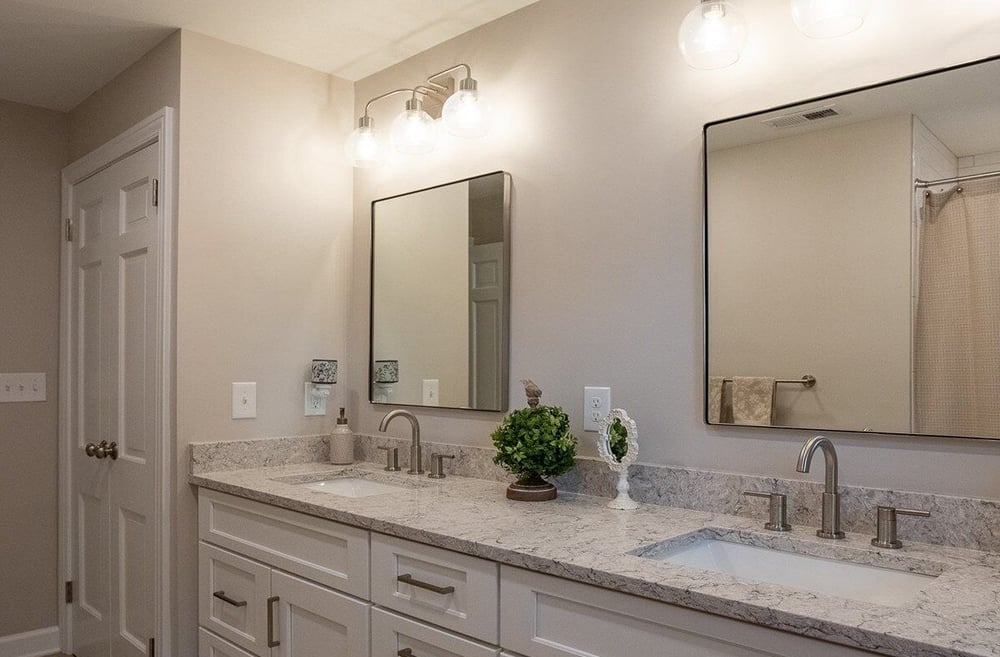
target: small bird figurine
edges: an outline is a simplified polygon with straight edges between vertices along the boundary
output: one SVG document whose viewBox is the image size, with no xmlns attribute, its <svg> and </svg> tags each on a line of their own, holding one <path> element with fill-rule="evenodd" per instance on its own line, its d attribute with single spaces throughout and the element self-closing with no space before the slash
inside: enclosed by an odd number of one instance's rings
<svg viewBox="0 0 1000 657">
<path fill-rule="evenodd" d="M 533 408 L 537 406 L 543 391 L 531 380 L 521 380 L 521 382 L 524 387 L 529 407 Z"/>
</svg>

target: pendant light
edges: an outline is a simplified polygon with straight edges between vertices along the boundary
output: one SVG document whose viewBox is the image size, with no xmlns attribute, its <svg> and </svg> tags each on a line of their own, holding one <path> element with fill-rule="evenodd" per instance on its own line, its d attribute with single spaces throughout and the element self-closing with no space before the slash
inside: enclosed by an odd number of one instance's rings
<svg viewBox="0 0 1000 657">
<path fill-rule="evenodd" d="M 730 2 L 723 0 L 702 0 L 699 4 L 687 14 L 680 27 L 678 39 L 680 49 L 685 60 L 689 66 L 699 69 L 713 69 L 722 68 L 734 64 L 739 58 L 747 39 L 747 25 L 742 13 Z"/>
<path fill-rule="evenodd" d="M 371 168 L 381 164 L 383 157 L 383 150 L 373 127 L 373 120 L 366 115 L 359 118 L 359 127 L 352 131 L 345 145 L 345 154 L 353 166 L 357 168 Z"/>
<path fill-rule="evenodd" d="M 792 18 L 798 28 L 807 36 L 813 38 L 832 38 L 846 35 L 861 27 L 871 7 L 871 0 L 792 0 L 791 5 Z"/>
<path fill-rule="evenodd" d="M 413 91 L 412 98 L 406 102 L 404 111 L 396 117 L 391 128 L 391 137 L 394 148 L 399 152 L 406 154 L 424 154 L 429 153 L 433 150 L 437 140 L 437 127 L 433 119 L 427 112 L 423 110 L 422 103 L 417 97 L 417 92 Z"/>
</svg>

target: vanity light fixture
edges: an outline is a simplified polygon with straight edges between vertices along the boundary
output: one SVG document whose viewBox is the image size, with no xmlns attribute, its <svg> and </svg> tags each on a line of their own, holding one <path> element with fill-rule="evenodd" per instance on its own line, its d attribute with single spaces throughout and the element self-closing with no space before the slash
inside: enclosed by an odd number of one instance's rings
<svg viewBox="0 0 1000 657">
<path fill-rule="evenodd" d="M 747 25 L 743 14 L 730 2 L 723 0 L 702 0 L 699 4 L 686 15 L 679 28 L 678 41 L 681 52 L 688 65 L 697 69 L 715 69 L 730 66 L 738 60 L 747 40 Z"/>
<path fill-rule="evenodd" d="M 861 27 L 871 7 L 871 0 L 791 0 L 791 11 L 794 23 L 806 36 L 819 39 L 843 36 L 852 32 Z"/>
<path fill-rule="evenodd" d="M 489 105 L 478 89 L 478 81 L 472 77 L 469 65 L 462 63 L 434 74 L 426 78 L 426 84 L 409 89 L 398 89 L 376 96 L 366 103 L 363 115 L 359 119 L 357 128 L 350 135 L 345 145 L 345 152 L 354 167 L 367 168 L 378 166 L 384 160 L 384 149 L 369 112 L 371 105 L 376 101 L 399 94 L 407 94 L 411 97 L 406 101 L 403 112 L 394 119 L 390 131 L 392 144 L 397 151 L 408 154 L 427 154 L 434 149 L 438 134 L 438 124 L 424 106 L 425 102 L 430 103 L 431 111 L 436 114 L 439 106 L 443 125 L 448 132 L 457 136 L 471 138 L 484 136 L 489 131 L 490 117 Z M 457 82 L 448 75 L 463 68 L 466 75 Z"/>
</svg>

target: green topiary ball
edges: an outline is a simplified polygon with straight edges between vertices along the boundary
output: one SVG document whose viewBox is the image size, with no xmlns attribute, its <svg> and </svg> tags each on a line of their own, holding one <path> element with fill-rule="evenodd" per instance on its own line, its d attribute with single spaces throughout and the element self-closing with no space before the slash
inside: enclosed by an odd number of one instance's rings
<svg viewBox="0 0 1000 657">
<path fill-rule="evenodd" d="M 513 411 L 492 434 L 493 443 L 497 450 L 494 462 L 524 481 L 563 474 L 575 465 L 577 439 L 569 432 L 569 418 L 560 407 L 541 405 Z"/>
</svg>

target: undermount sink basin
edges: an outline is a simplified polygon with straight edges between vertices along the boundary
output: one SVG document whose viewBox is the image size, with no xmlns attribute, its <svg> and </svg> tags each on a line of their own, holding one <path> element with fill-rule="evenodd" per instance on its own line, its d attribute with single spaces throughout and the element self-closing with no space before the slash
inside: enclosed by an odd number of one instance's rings
<svg viewBox="0 0 1000 657">
<path fill-rule="evenodd" d="M 358 498 L 391 493 L 403 492 L 425 487 L 428 483 L 410 478 L 401 479 L 379 472 L 374 472 L 359 468 L 343 470 L 274 477 L 275 481 L 314 491 L 345 497 Z"/>
<path fill-rule="evenodd" d="M 800 590 L 842 598 L 890 606 L 899 606 L 910 602 L 936 578 L 937 574 L 924 574 L 744 544 L 707 536 L 700 536 L 692 540 L 675 540 L 649 546 L 632 553 L 637 556 L 687 567 L 729 575 L 741 579 L 781 585 Z"/>
<path fill-rule="evenodd" d="M 298 485 L 306 489 L 347 497 L 357 498 L 388 493 L 399 492 L 409 490 L 406 488 L 358 477 L 335 477 L 328 479 L 304 483 Z"/>
</svg>

